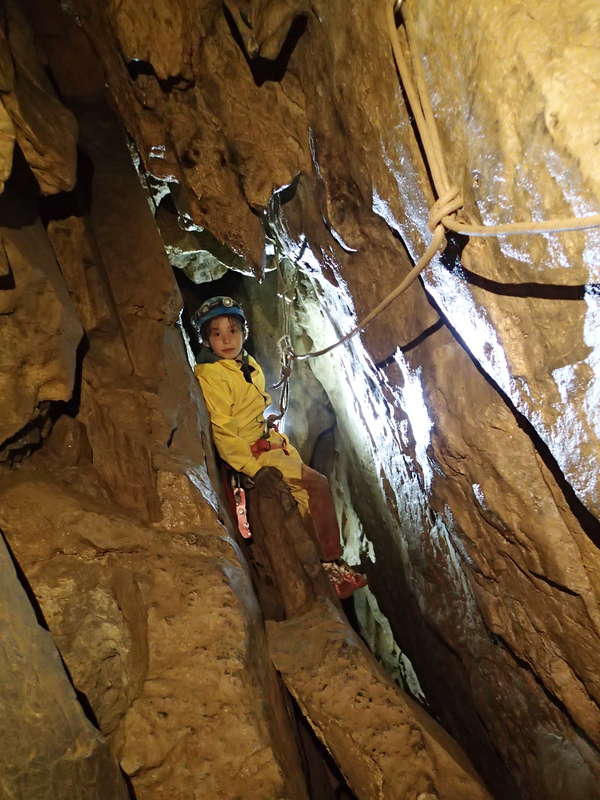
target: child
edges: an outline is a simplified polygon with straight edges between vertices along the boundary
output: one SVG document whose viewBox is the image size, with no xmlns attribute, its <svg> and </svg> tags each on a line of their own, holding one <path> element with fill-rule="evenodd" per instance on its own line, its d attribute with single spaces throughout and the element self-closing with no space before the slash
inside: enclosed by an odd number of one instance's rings
<svg viewBox="0 0 600 800">
<path fill-rule="evenodd" d="M 335 563 L 341 553 L 339 530 L 327 478 L 304 464 L 298 452 L 285 435 L 268 426 L 263 414 L 272 401 L 265 389 L 265 378 L 260 365 L 243 349 L 248 333 L 246 318 L 241 306 L 231 298 L 219 296 L 206 300 L 191 319 L 203 344 L 195 370 L 210 416 L 214 442 L 221 458 L 235 470 L 251 477 L 264 467 L 276 467 L 289 487 L 303 517 L 310 516 L 320 547 L 324 566 L 340 597 L 349 597 L 353 591 L 367 583 L 366 578 L 342 563 Z"/>
</svg>

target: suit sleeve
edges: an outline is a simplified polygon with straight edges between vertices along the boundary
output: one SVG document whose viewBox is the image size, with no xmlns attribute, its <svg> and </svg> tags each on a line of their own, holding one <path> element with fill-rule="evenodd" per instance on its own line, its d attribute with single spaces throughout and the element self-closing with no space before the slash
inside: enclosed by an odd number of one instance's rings
<svg viewBox="0 0 600 800">
<path fill-rule="evenodd" d="M 226 382 L 212 376 L 201 376 L 196 375 L 203 393 L 208 412 L 210 416 L 213 438 L 220 457 L 235 470 L 251 476 L 255 475 L 259 468 L 259 464 L 257 460 L 252 454 L 249 444 L 238 436 L 238 419 L 228 413 L 232 405 L 231 388 Z"/>
</svg>

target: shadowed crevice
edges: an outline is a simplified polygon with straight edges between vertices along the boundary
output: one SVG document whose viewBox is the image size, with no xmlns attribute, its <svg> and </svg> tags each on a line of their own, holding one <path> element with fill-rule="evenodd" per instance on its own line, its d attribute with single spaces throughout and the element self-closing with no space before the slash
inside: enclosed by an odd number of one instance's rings
<svg viewBox="0 0 600 800">
<path fill-rule="evenodd" d="M 233 38 L 242 53 L 251 72 L 255 84 L 260 87 L 266 82 L 281 82 L 287 70 L 289 61 L 301 37 L 306 30 L 308 23 L 307 15 L 302 14 L 295 17 L 291 24 L 287 35 L 279 53 L 275 59 L 269 59 L 259 55 L 250 57 L 248 53 L 242 37 L 233 16 L 224 3 L 223 8 L 224 15 Z"/>
<path fill-rule="evenodd" d="M 140 59 L 132 59 L 126 62 L 126 67 L 130 77 L 135 82 L 141 75 L 150 76 L 155 78 L 162 91 L 167 94 L 171 93 L 175 90 L 184 91 L 189 89 L 193 82 L 181 75 L 171 76 L 165 79 L 159 78 L 151 62 Z"/>
<path fill-rule="evenodd" d="M 70 217 L 84 217 L 89 215 L 91 207 L 93 177 L 94 173 L 94 166 L 88 155 L 78 147 L 77 156 L 77 177 L 75 187 L 70 191 L 60 192 L 56 194 L 40 197 L 40 216 L 45 227 L 51 221 L 65 220 Z"/>
<path fill-rule="evenodd" d="M 11 266 L 7 261 L 7 273 L 0 275 L 0 290 L 4 290 L 7 291 L 16 289 L 16 284 L 13 271 Z"/>
<path fill-rule="evenodd" d="M 579 593 L 572 590 L 562 584 L 552 580 L 546 576 L 533 571 L 529 570 L 530 575 L 539 580 L 545 583 L 558 591 L 573 597 L 580 597 Z"/>
<path fill-rule="evenodd" d="M 20 147 L 15 142 L 11 174 L 5 184 L 4 190 L 0 195 L 0 226 L 12 229 L 20 229 L 34 224 L 38 216 L 38 208 L 40 193 L 39 185 Z"/>
<path fill-rule="evenodd" d="M 41 607 L 33 590 L 21 566 L 16 557 L 4 532 L 0 528 L 0 538 L 4 543 L 19 583 L 25 594 L 30 604 L 38 625 L 45 630 L 49 632 L 49 627 Z"/>
<path fill-rule="evenodd" d="M 539 676 L 533 669 L 529 663 L 514 652 L 510 645 L 501 635 L 494 633 L 494 641 L 497 646 L 501 647 L 504 651 L 515 663 L 520 668 L 528 673 L 552 705 L 566 718 L 576 734 L 595 752 L 599 752 L 596 744 L 582 728 L 577 723 L 573 718 L 567 706 L 549 689 L 545 685 Z"/>
<path fill-rule="evenodd" d="M 75 418 L 79 410 L 81 392 L 83 361 L 89 349 L 89 339 L 84 334 L 76 350 L 76 356 L 73 389 L 70 399 L 66 401 L 44 401 L 38 404 L 33 418 L 21 428 L 9 437 L 0 443 L 0 463 L 5 462 L 12 466 L 26 459 L 42 447 L 58 419 L 65 414 L 70 417 Z"/>
<path fill-rule="evenodd" d="M 494 294 L 513 297 L 576 301 L 584 299 L 587 294 L 600 295 L 600 283 L 595 283 L 571 285 L 531 282 L 504 282 L 482 276 L 466 268 L 461 260 L 462 252 L 469 241 L 469 237 L 453 232 L 447 231 L 447 245 L 440 258 L 441 262 L 449 271 L 459 274 L 469 285 L 477 287 Z"/>
<path fill-rule="evenodd" d="M 395 360 L 395 355 L 398 348 L 404 354 L 410 351 L 424 342 L 427 338 L 435 333 L 444 326 L 444 322 L 442 319 L 438 319 L 437 321 L 424 330 L 410 341 L 404 345 L 402 345 L 395 349 L 389 356 L 375 364 L 378 369 L 382 369 L 391 365 Z"/>
</svg>

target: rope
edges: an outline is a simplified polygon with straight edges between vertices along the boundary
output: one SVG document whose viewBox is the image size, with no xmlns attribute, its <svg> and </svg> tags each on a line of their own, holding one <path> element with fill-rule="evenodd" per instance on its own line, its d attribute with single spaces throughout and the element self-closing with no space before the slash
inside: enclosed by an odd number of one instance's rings
<svg viewBox="0 0 600 800">
<path fill-rule="evenodd" d="M 474 237 L 491 237 L 503 235 L 516 235 L 550 233 L 582 230 L 600 227 L 600 214 L 582 218 L 569 217 L 565 218 L 555 218 L 540 222 L 522 222 L 502 224 L 492 226 L 478 225 L 464 223 L 450 217 L 444 217 L 441 221 L 446 228 L 455 232 Z"/>
<path fill-rule="evenodd" d="M 291 341 L 291 324 L 289 306 L 292 302 L 296 287 L 294 281 L 286 281 L 284 273 L 284 267 L 281 259 L 277 258 L 277 274 L 278 294 L 282 302 L 282 324 L 283 334 L 277 342 L 280 355 L 280 363 L 281 367 L 280 380 L 270 389 L 281 389 L 278 406 L 278 413 L 269 415 L 267 422 L 268 428 L 274 427 L 275 423 L 283 418 L 286 412 L 289 401 L 289 382 L 293 368 L 293 349 Z M 290 288 L 293 292 L 290 297 Z M 301 257 L 302 249 L 299 257 Z"/>
<path fill-rule="evenodd" d="M 395 61 L 414 116 L 438 197 L 444 195 L 451 190 L 438 130 L 426 85 L 422 64 L 416 53 L 416 48 L 409 43 L 410 24 L 405 20 L 406 46 L 411 54 L 415 80 L 411 74 L 400 44 L 400 36 L 395 24 L 394 6 L 389 3 L 386 13 L 387 25 Z M 552 233 L 583 230 L 600 227 L 600 213 L 585 217 L 555 218 L 539 222 L 531 221 L 492 225 L 480 225 L 462 222 L 449 215 L 443 215 L 439 218 L 445 228 L 464 235 L 479 237 L 493 237 L 503 235 L 518 235 Z"/>
<path fill-rule="evenodd" d="M 360 320 L 356 327 L 337 341 L 322 349 L 304 354 L 297 354 L 292 351 L 293 359 L 299 361 L 324 355 L 352 338 L 362 330 L 382 312 L 401 294 L 409 288 L 419 275 L 429 264 L 436 253 L 445 243 L 445 232 L 442 225 L 438 225 L 435 230 L 431 241 L 426 250 L 417 263 L 399 285 L 393 290 L 370 312 L 364 318 Z"/>
<path fill-rule="evenodd" d="M 386 18 L 394 59 L 420 135 L 427 163 L 438 199 L 431 206 L 428 223 L 432 238 L 424 253 L 405 278 L 349 332 L 330 345 L 319 350 L 301 354 L 294 353 L 289 332 L 289 320 L 285 335 L 278 341 L 282 367 L 281 378 L 274 388 L 282 387 L 279 415 L 272 415 L 269 419 L 280 419 L 284 415 L 289 394 L 289 383 L 294 361 L 301 361 L 325 355 L 348 341 L 364 329 L 398 297 L 407 290 L 431 261 L 437 252 L 446 246 L 446 229 L 468 236 L 481 237 L 552 233 L 583 230 L 600 227 L 600 214 L 584 217 L 555 218 L 540 222 L 530 221 L 485 226 L 458 221 L 455 214 L 463 207 L 463 197 L 458 187 L 451 185 L 447 171 L 438 129 L 433 112 L 421 62 L 409 40 L 406 19 L 404 27 L 404 45 L 412 57 L 414 80 L 403 52 L 399 32 L 396 27 L 394 13 L 402 6 L 402 0 L 387 4 Z"/>
</svg>

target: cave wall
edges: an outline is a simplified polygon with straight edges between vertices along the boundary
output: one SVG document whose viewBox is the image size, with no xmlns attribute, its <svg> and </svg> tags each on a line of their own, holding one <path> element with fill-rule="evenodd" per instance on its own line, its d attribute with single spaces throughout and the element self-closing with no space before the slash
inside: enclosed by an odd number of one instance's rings
<svg viewBox="0 0 600 800">
<path fill-rule="evenodd" d="M 337 352 L 311 363 L 337 411 L 340 451 L 348 451 L 340 466 L 361 521 L 348 552 L 363 551 L 365 564 L 373 560 L 371 585 L 401 645 L 410 656 L 430 704 L 463 742 L 476 740 L 482 773 L 499 775 L 497 754 L 509 769 L 495 789 L 504 796 L 597 797 L 598 672 L 598 522 L 594 516 L 597 442 L 593 329 L 597 306 L 597 231 L 506 243 L 470 241 L 460 265 L 438 259 L 422 278 L 431 306 L 422 314 L 423 298 L 407 297 L 374 323 L 346 361 Z M 562 57 L 563 38 L 554 38 L 547 5 L 529 26 L 529 10 L 455 4 L 426 7 L 406 2 L 404 12 L 424 60 L 452 176 L 465 189 L 467 217 L 502 220 L 591 213 L 598 206 L 590 176 L 540 123 L 531 136 L 529 113 L 539 120 L 553 99 L 529 75 L 521 53 L 536 52 L 538 38 Z M 330 343 L 358 317 L 398 281 L 399 251 L 392 270 L 376 246 L 382 234 L 364 241 L 373 221 L 347 219 L 357 188 L 340 198 L 340 185 L 364 169 L 362 202 L 385 220 L 416 259 L 426 240 L 428 191 L 421 188 L 408 125 L 394 118 L 379 119 L 377 136 L 365 137 L 358 100 L 343 133 L 354 124 L 356 134 L 339 149 L 353 155 L 326 182 L 334 145 L 315 134 L 318 165 L 329 221 L 347 247 L 337 247 L 324 229 L 307 187 L 285 209 L 289 253 L 300 254 L 299 235 L 308 233 L 310 248 L 299 259 L 313 278 L 321 309 L 308 299 L 302 310 L 301 328 L 313 335 L 315 349 Z M 571 15 L 561 36 L 586 41 L 592 8 L 584 4 Z M 378 97 L 377 109 L 402 109 L 402 99 L 382 103 L 382 74 L 376 66 L 377 79 L 359 97 Z M 362 62 L 374 60 L 373 43 L 385 37 L 382 25 L 366 31 Z M 597 110 L 592 101 L 578 112 L 584 130 L 597 130 Z M 446 42 L 460 29 L 459 47 L 440 46 L 438 19 L 447 24 Z M 505 11 L 519 46 L 496 32 Z M 549 60 L 558 83 L 564 72 L 558 55 Z M 511 145 L 530 142 L 538 161 Z M 378 151 L 361 159 L 361 145 L 366 139 Z M 518 98 L 507 92 L 506 72 L 512 74 Z M 535 187 L 537 205 L 528 200 Z"/>
<path fill-rule="evenodd" d="M 6 3 L 0 67 L 3 114 L 1 176 L 8 179 L 15 140 L 19 145 L 3 202 L 2 302 L 7 306 L 2 376 L 4 457 L 14 464 L 43 441 L 43 447 L 2 478 L 2 527 L 67 655 L 65 661 L 91 698 L 98 687 L 73 621 L 73 592 L 84 599 L 86 626 L 108 625 L 125 659 L 110 697 L 97 696 L 100 724 L 143 798 L 170 786 L 174 760 L 220 757 L 196 751 L 192 735 L 175 742 L 176 732 L 210 724 L 213 706 L 171 725 L 167 707 L 171 652 L 192 628 L 199 653 L 230 664 L 218 697 L 244 704 L 249 736 L 236 761 L 258 752 L 244 796 L 283 785 L 282 770 L 292 748 L 276 748 L 279 720 L 263 720 L 261 698 L 278 694 L 268 667 L 261 662 L 245 670 L 260 634 L 243 564 L 220 522 L 209 484 L 210 456 L 201 436 L 207 422 L 175 326 L 181 302 L 149 209 L 126 151 L 124 126 L 153 185 L 172 193 L 181 225 L 204 230 L 259 277 L 266 267 L 263 222 L 298 269 L 295 332 L 298 349 L 328 344 L 398 283 L 424 248 L 431 188 L 391 58 L 384 3 L 157 0 L 146 3 L 73 0 L 68 8 L 31 1 L 26 6 L 34 31 L 15 2 Z M 345 519 L 346 552 L 368 569 L 371 590 L 401 649 L 411 658 L 430 709 L 462 743 L 499 798 L 597 798 L 600 755 L 598 600 L 598 232 L 468 242 L 459 264 L 448 252 L 359 338 L 309 366 L 335 411 L 336 491 Z M 454 2 L 403 0 L 402 10 L 415 52 L 422 58 L 450 173 L 465 195 L 464 217 L 486 222 L 591 213 L 598 208 L 597 8 L 594 2 Z M 201 600 L 183 587 L 201 581 L 216 629 L 205 631 L 193 614 Z M 294 407 L 297 434 L 308 453 L 317 434 L 301 401 Z M 45 510 L 27 520 L 23 512 L 35 487 Z M 60 199 L 44 206 L 42 226 L 33 186 Z M 375 599 L 361 604 L 364 629 L 375 624 Z M 272 195 L 298 178 L 294 192 L 279 209 Z M 264 308 L 256 320 L 273 319 L 263 294 L 248 291 Z M 191 692 L 202 691 L 189 667 L 181 679 Z M 214 772 L 224 777 L 233 769 L 227 758 Z M 65 589 L 77 563 L 78 584 Z M 87 169 L 89 184 L 72 189 Z M 291 766 L 293 792 L 303 792 Z M 314 407 L 324 403 L 313 382 Z M 26 207 L 11 221 L 17 199 Z"/>
<path fill-rule="evenodd" d="M 39 161 L 25 146 L 18 152 L 2 198 L 2 238 L 7 280 L 3 286 L 2 373 L 3 468 L 0 477 L 0 527 L 20 567 L 22 581 L 39 606 L 40 622 L 49 629 L 84 707 L 80 706 L 50 647 L 50 634 L 24 618 L 22 593 L 8 591 L 16 582 L 7 567 L 7 596 L 3 598 L 3 620 L 14 618 L 15 646 L 3 643 L 2 691 L 10 691 L 10 678 L 20 659 L 32 658 L 26 681 L 41 683 L 24 707 L 20 730 L 32 729 L 29 756 L 4 746 L 6 797 L 116 797 L 127 794 L 121 766 L 138 798 L 201 796 L 222 797 L 307 797 L 287 707 L 275 672 L 267 659 L 262 622 L 246 565 L 221 506 L 206 413 L 177 325 L 182 300 L 129 150 L 126 131 L 106 100 L 103 75 L 87 41 L 70 20 L 80 64 L 51 73 L 62 90 L 60 101 L 43 68 L 47 52 L 41 40 L 55 44 L 57 64 L 66 53 L 57 38 L 56 17 L 38 14 L 38 38 L 16 4 L 8 4 L 2 23 L 17 76 L 7 108 L 24 107 L 28 89 L 18 82 L 19 69 L 43 76 L 45 89 L 69 123 L 53 131 L 78 169 L 62 180 L 62 163 Z M 33 725 L 34 706 L 47 726 L 45 738 Z M 23 39 L 32 43 L 23 64 L 16 59 Z M 46 124 L 34 114 L 28 121 L 35 133 Z"/>
<path fill-rule="evenodd" d="M 124 800 L 128 797 L 127 787 L 106 741 L 87 718 L 70 683 L 51 635 L 40 625 L 25 591 L 18 578 L 4 540 L 0 544 L 0 629 L 2 635 L 0 649 L 0 693 L 3 709 L 2 745 L 0 759 L 0 788 L 4 798 L 34 797 L 44 800 L 58 800 L 70 798 L 97 800 L 108 797 Z"/>
</svg>

